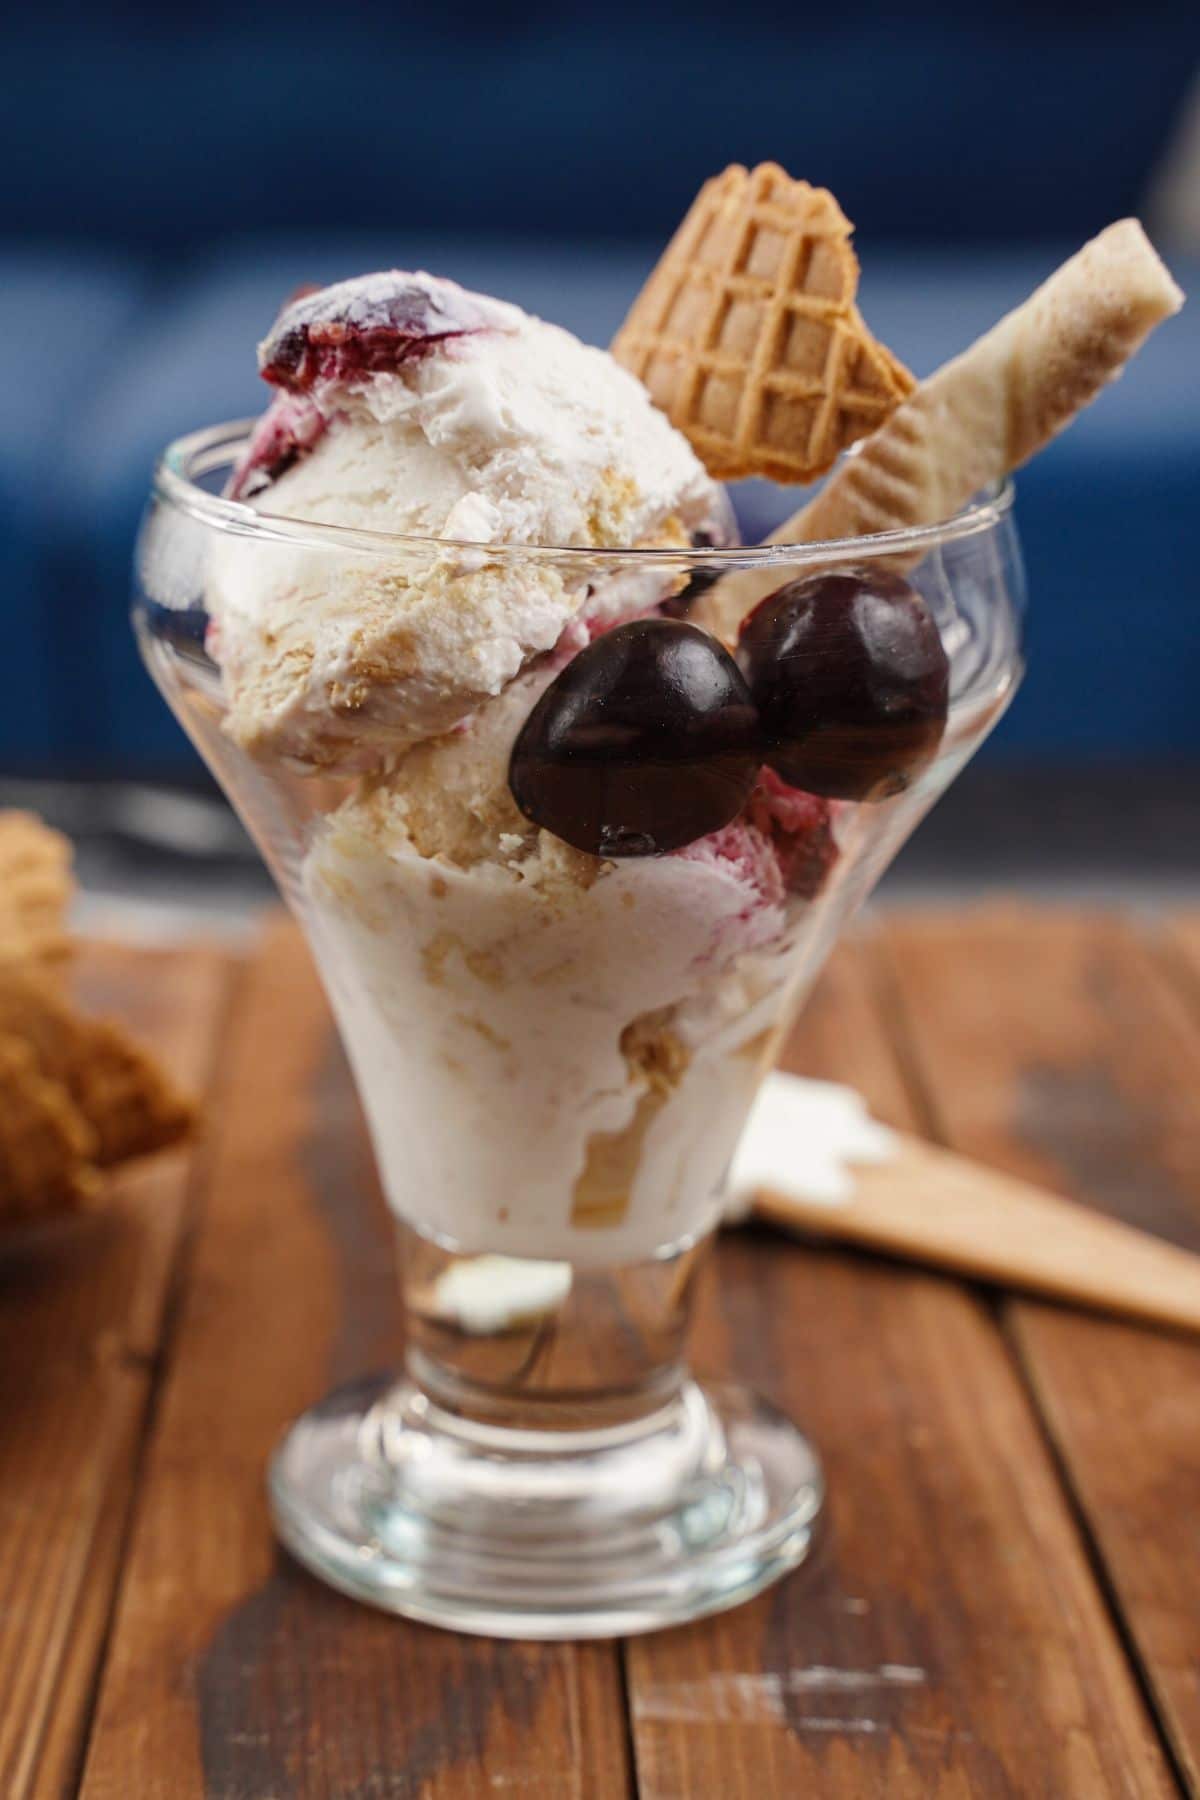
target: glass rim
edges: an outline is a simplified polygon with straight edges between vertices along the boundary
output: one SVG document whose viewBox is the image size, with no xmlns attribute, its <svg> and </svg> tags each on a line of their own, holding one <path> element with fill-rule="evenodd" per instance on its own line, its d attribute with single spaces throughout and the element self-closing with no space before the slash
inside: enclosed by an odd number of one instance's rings
<svg viewBox="0 0 1200 1800">
<path fill-rule="evenodd" d="M 173 439 L 156 460 L 152 484 L 154 496 L 199 522 L 229 534 L 310 547 L 385 554 L 443 555 L 448 551 L 487 556 L 490 561 L 572 561 L 594 567 L 598 563 L 614 567 L 651 564 L 676 568 L 694 565 L 709 570 L 748 570 L 909 554 L 916 559 L 934 548 L 993 529 L 1011 512 L 1015 495 L 1011 475 L 944 521 L 852 537 L 727 547 L 592 546 L 495 543 L 398 533 L 305 520 L 259 511 L 250 505 L 208 492 L 196 479 L 232 460 L 235 447 L 246 440 L 257 421 L 248 417 L 199 429 Z"/>
</svg>

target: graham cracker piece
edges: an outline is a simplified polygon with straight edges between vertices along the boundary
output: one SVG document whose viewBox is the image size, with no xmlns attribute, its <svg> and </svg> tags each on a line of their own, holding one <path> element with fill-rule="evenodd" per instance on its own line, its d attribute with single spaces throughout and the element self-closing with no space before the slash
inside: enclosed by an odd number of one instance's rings
<svg viewBox="0 0 1200 1800">
<path fill-rule="evenodd" d="M 171 1144 L 186 1135 L 194 1123 L 194 1110 L 147 1053 L 116 1023 L 84 1017 L 73 1008 L 42 975 L 12 963 L 0 964 L 0 1035 L 29 1047 L 38 1073 L 65 1095 L 92 1133 L 91 1159 L 98 1167 L 107 1167 Z"/>
<path fill-rule="evenodd" d="M 7 1221 L 73 1208 L 89 1196 L 98 1178 L 91 1160 L 97 1137 L 61 1083 L 43 1074 L 33 1047 L 17 1038 L 0 1033 L 0 1219 Z"/>
<path fill-rule="evenodd" d="M 29 958 L 48 967 L 63 962 L 70 952 L 70 940 L 66 926 L 66 914 L 74 892 L 70 841 L 29 812 L 0 809 L 0 957 Z"/>
</svg>

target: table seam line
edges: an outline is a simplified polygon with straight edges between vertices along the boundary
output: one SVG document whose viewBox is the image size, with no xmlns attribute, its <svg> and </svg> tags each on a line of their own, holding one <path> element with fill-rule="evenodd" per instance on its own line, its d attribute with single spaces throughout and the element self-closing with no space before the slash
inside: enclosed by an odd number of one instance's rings
<svg viewBox="0 0 1200 1800">
<path fill-rule="evenodd" d="M 217 1135 L 211 1130 L 196 1143 L 185 1185 L 181 1230 L 165 1283 L 161 1327 L 148 1374 L 147 1387 L 130 1473 L 129 1499 L 119 1532 L 115 1576 L 78 1725 L 76 1750 L 66 1792 L 77 1797 L 81 1793 L 91 1748 L 99 1700 L 108 1667 L 129 1572 L 130 1556 L 141 1514 L 146 1463 L 160 1417 L 162 1399 L 174 1361 L 180 1318 L 197 1236 L 204 1192 L 210 1179 Z M 219 1078 L 221 1052 L 247 975 L 248 958 L 223 953 L 222 999 L 215 1009 L 211 1042 L 201 1089 L 204 1103 L 216 1114 L 223 1084 Z"/>
</svg>

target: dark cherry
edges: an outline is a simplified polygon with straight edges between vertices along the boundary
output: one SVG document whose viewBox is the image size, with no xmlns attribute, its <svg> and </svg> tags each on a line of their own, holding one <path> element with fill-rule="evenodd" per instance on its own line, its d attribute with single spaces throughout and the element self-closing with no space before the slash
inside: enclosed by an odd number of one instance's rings
<svg viewBox="0 0 1200 1800">
<path fill-rule="evenodd" d="M 510 788 L 524 816 L 580 849 L 604 857 L 652 856 L 680 848 L 732 821 L 748 800 L 761 764 L 755 711 L 738 666 L 714 638 L 685 622 L 656 618 L 633 621 L 612 629 L 576 655 L 539 699 L 516 741 L 510 764 Z"/>
<path fill-rule="evenodd" d="M 789 784 L 815 794 L 852 800 L 881 799 L 907 788 L 934 758 L 943 735 L 948 710 L 949 666 L 937 627 L 921 595 L 903 578 L 885 569 L 865 567 L 817 574 L 789 583 L 763 601 L 743 624 L 736 654 L 760 714 L 765 759 Z"/>
<path fill-rule="evenodd" d="M 487 329 L 492 321 L 474 297 L 448 283 L 425 282 L 402 272 L 388 272 L 303 293 L 283 310 L 260 350 L 260 370 L 265 380 L 296 393 L 308 392 L 319 381 L 348 379 L 363 374 L 390 372 L 424 355 L 446 340 Z"/>
</svg>

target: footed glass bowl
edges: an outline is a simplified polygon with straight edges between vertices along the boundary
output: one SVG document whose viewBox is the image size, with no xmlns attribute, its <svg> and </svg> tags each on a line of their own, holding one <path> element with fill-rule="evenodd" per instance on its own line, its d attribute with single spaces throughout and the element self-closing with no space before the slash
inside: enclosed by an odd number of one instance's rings
<svg viewBox="0 0 1200 1800">
<path fill-rule="evenodd" d="M 273 518 L 219 496 L 248 428 L 235 424 L 181 439 L 162 457 L 138 547 L 135 625 L 150 672 L 254 837 L 313 949 L 355 1073 L 396 1227 L 408 1330 L 406 1364 L 332 1396 L 291 1427 L 271 1464 L 271 1498 L 281 1540 L 319 1576 L 375 1605 L 445 1626 L 514 1637 L 587 1637 L 641 1631 L 695 1617 L 748 1598 L 806 1556 L 823 1499 L 819 1458 L 795 1425 L 740 1387 L 702 1388 L 687 1373 L 685 1346 L 694 1276 L 720 1218 L 722 1181 L 757 1087 L 843 923 L 1001 714 L 1019 678 L 1022 575 L 1008 489 L 935 528 L 833 544 L 684 552 L 457 546 Z M 406 595 L 436 578 L 452 599 L 481 577 L 592 596 L 629 583 L 645 605 L 708 608 L 722 592 L 765 593 L 812 570 L 872 566 L 904 569 L 927 603 L 950 661 L 950 713 L 939 752 L 911 786 L 887 799 L 827 802 L 766 786 L 744 817 L 673 854 L 598 862 L 508 811 L 507 746 L 554 669 L 535 667 L 467 727 L 380 767 L 377 695 L 348 679 L 329 691 L 330 768 L 302 773 L 282 732 L 255 733 L 231 714 L 219 667 L 221 614 L 271 593 Z M 308 730 L 321 716 L 297 690 L 263 699 Z"/>
</svg>

